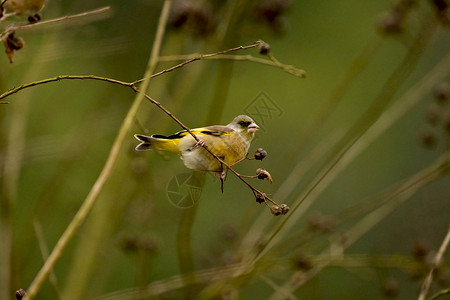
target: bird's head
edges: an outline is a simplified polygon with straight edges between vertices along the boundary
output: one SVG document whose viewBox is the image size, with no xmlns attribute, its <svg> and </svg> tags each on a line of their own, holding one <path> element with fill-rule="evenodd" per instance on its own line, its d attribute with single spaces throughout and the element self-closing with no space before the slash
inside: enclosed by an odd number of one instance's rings
<svg viewBox="0 0 450 300">
<path fill-rule="evenodd" d="M 240 115 L 235 118 L 234 119 L 228 126 L 237 132 L 243 135 L 249 139 L 253 139 L 255 133 L 260 127 L 255 123 L 253 119 L 248 116 L 244 115 Z"/>
</svg>

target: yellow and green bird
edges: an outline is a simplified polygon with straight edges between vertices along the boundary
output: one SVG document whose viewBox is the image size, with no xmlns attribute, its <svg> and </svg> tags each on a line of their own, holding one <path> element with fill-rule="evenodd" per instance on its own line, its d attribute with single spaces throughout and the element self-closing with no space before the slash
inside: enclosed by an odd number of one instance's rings
<svg viewBox="0 0 450 300">
<path fill-rule="evenodd" d="M 153 149 L 170 151 L 180 155 L 186 167 L 192 169 L 200 171 L 215 172 L 222 174 L 226 171 L 225 167 L 200 145 L 204 145 L 228 165 L 232 166 L 245 158 L 248 152 L 251 143 L 259 126 L 249 116 L 243 115 L 238 115 L 232 122 L 225 126 L 217 125 L 191 129 L 191 132 L 199 139 L 199 143 L 185 130 L 181 131 L 169 136 L 155 134 L 151 136 L 140 135 L 138 134 L 134 135 L 141 143 L 136 148 L 137 151 L 149 150 Z"/>
<path fill-rule="evenodd" d="M 34 18 L 30 21 L 37 22 L 41 17 L 37 15 L 43 8 L 45 4 L 45 0 L 6 0 L 6 2 L 3 2 L 3 8 L 6 10 L 6 14 L 3 15 L 2 20 L 3 20 L 12 15 L 23 16 Z"/>
</svg>

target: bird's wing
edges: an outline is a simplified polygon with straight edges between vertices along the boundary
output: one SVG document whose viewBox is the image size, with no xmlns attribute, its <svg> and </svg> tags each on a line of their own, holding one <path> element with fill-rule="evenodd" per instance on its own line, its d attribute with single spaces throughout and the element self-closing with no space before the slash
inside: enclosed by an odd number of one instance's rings
<svg viewBox="0 0 450 300">
<path fill-rule="evenodd" d="M 205 135 L 211 135 L 216 136 L 229 135 L 235 132 L 234 131 L 234 130 L 226 126 L 218 125 L 215 125 L 206 127 L 201 128 L 197 128 L 190 131 L 195 135 L 199 134 L 200 135 L 204 134 Z"/>
<path fill-rule="evenodd" d="M 198 136 L 204 135 L 221 136 L 233 134 L 234 130 L 226 126 L 219 125 L 215 125 L 213 126 L 204 127 L 192 129 L 190 130 L 195 136 L 200 135 Z M 169 139 L 174 140 L 179 139 L 187 135 L 191 135 L 185 130 L 184 130 L 169 136 L 157 135 L 153 135 L 152 137 L 156 138 Z"/>
</svg>

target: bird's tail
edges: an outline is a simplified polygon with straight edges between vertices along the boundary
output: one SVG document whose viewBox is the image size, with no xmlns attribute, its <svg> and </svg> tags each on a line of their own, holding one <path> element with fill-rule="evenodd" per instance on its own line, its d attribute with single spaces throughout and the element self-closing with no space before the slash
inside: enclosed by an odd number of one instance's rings
<svg viewBox="0 0 450 300">
<path fill-rule="evenodd" d="M 176 142 L 172 138 L 161 135 L 154 135 L 150 136 L 135 134 L 135 138 L 141 142 L 135 149 L 137 151 L 142 151 L 155 149 L 156 150 L 166 150 L 180 154 L 180 151 Z"/>
</svg>

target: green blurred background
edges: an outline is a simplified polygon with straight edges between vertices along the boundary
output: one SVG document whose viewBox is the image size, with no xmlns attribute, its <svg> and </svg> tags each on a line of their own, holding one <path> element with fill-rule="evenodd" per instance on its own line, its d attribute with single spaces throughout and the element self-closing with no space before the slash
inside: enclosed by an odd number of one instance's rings
<svg viewBox="0 0 450 300">
<path fill-rule="evenodd" d="M 400 205 L 390 207 L 391 186 L 422 172 L 449 150 L 450 104 L 433 96 L 435 87 L 449 79 L 446 72 L 428 88 L 422 88 L 419 101 L 371 143 L 340 172 L 311 186 L 330 158 L 338 155 L 337 146 L 347 132 L 352 141 L 367 124 L 357 122 L 363 116 L 376 116 L 419 85 L 435 66 L 443 65 L 450 48 L 449 21 L 437 12 L 432 1 L 262 1 L 174 1 L 161 51 L 161 56 L 214 52 L 265 40 L 277 61 L 306 70 L 306 78 L 296 77 L 278 68 L 247 61 L 202 60 L 153 79 L 147 92 L 189 127 L 229 123 L 236 115 L 260 109 L 265 115 L 254 120 L 262 127 L 252 145 L 250 154 L 261 146 L 269 153 L 263 161 L 244 161 L 235 168 L 240 173 L 253 175 L 258 166 L 267 169 L 273 177 L 273 184 L 252 179 L 252 184 L 293 209 L 287 215 L 274 217 L 264 204 L 257 204 L 251 191 L 230 173 L 222 195 L 219 181 L 212 175 L 195 174 L 202 183 L 200 199 L 194 208 L 183 209 L 172 204 L 167 195 L 168 183 L 178 174 L 191 173 L 175 154 L 154 152 L 136 153 L 134 133 L 172 134 L 182 128 L 149 101 L 142 104 L 110 176 L 87 219 L 58 260 L 51 279 L 42 286 L 36 299 L 92 299 L 118 290 L 117 299 L 138 299 L 125 290 L 160 283 L 161 293 L 154 285 L 150 287 L 155 296 L 141 296 L 146 299 L 345 299 L 416 298 L 429 267 L 428 260 L 440 246 L 448 229 L 450 218 L 450 178 L 445 172 L 423 187 L 408 194 Z M 2 255 L 0 298 L 13 299 L 14 290 L 28 287 L 44 262 L 43 253 L 51 251 L 98 178 L 135 94 L 125 87 L 99 81 L 65 80 L 25 89 L 3 100 L 10 103 L 0 105 L 0 139 Z M 59 75 L 96 75 L 129 82 L 142 78 L 150 54 L 163 1 L 65 1 L 49 0 L 42 12 L 43 21 L 111 5 L 112 15 L 97 20 L 86 18 L 21 33 L 26 43 L 10 65 L 6 54 L 1 57 L 0 86 L 2 92 L 19 85 Z M 184 290 L 168 279 L 181 280 L 180 253 L 190 248 L 180 245 L 180 235 L 191 244 L 192 258 L 184 263 L 201 277 L 202 271 L 212 269 L 217 277 Z M 448 253 L 428 295 L 450 286 Z M 254 264 L 242 275 L 226 276 L 225 267 L 251 259 Z M 368 216 L 381 206 L 389 212 L 368 226 Z M 233 53 L 267 59 L 254 48 Z M 271 114 L 258 104 L 262 95 L 277 113 Z M 176 65 L 178 61 L 160 62 L 157 71 Z M 378 97 L 387 104 L 380 109 L 370 105 Z M 401 64 L 407 65 L 394 80 L 388 80 Z M 337 106 L 327 105 L 331 99 L 339 99 Z M 304 202 L 297 207 L 301 196 L 306 194 Z M 320 115 L 329 106 L 329 114 Z M 301 216 L 297 214 L 309 202 Z"/>
</svg>

